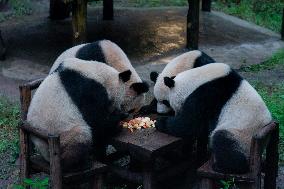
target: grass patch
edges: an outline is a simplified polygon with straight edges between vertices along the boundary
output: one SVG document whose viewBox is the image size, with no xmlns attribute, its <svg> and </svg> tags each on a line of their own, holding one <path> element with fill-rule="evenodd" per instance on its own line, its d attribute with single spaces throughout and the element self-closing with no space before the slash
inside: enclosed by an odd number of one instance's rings
<svg viewBox="0 0 284 189">
<path fill-rule="evenodd" d="M 116 4 L 117 5 L 121 7 L 148 7 L 173 6 L 187 6 L 187 1 L 181 0 L 129 0 L 127 1 L 119 1 L 115 2 Z M 89 3 L 92 6 L 102 6 L 102 1 L 93 1 Z"/>
<path fill-rule="evenodd" d="M 247 0 L 241 0 L 239 4 L 236 4 L 235 1 L 231 0 L 227 0 L 226 2 L 220 0 L 216 0 L 212 5 L 214 10 L 221 11 L 226 13 L 246 20 L 254 23 L 261 26 L 266 27 L 274 31 L 279 32 L 281 31 L 282 15 L 282 10 L 284 6 L 284 1 L 282 0 Z"/>
<path fill-rule="evenodd" d="M 18 131 L 17 126 L 19 121 L 20 115 L 20 113 L 19 106 L 12 103 L 4 97 L 0 96 L 0 154 L 4 153 L 8 150 L 13 151 L 14 155 L 18 154 L 19 150 L 18 144 L 19 142 Z"/>
<path fill-rule="evenodd" d="M 20 17 L 25 15 L 29 15 L 32 14 L 33 10 L 32 8 L 32 4 L 31 0 L 8 0 L 7 4 L 8 4 L 9 9 L 5 11 L 1 12 L 0 13 L 0 22 L 6 21 L 8 19 L 15 17 Z"/>
<path fill-rule="evenodd" d="M 281 49 L 280 51 L 276 53 L 268 60 L 260 64 L 253 65 L 249 66 L 242 67 L 241 66 L 240 71 L 249 72 L 256 72 L 264 70 L 268 70 L 272 69 L 276 66 L 280 64 L 284 64 L 284 49 Z"/>
<path fill-rule="evenodd" d="M 284 82 L 277 85 L 271 86 L 264 85 L 263 83 L 258 83 L 254 84 L 254 86 L 258 92 L 262 97 L 269 109 L 272 114 L 273 118 L 279 122 L 280 124 L 280 136 L 279 147 L 280 161 L 283 165 L 284 161 Z"/>
</svg>

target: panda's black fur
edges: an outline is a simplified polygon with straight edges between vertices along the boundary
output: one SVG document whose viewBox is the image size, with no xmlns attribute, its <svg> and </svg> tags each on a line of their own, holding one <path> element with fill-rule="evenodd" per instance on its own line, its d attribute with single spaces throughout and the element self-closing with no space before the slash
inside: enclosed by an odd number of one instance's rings
<svg viewBox="0 0 284 189">
<path fill-rule="evenodd" d="M 175 116 L 169 116 L 159 117 L 156 124 L 157 130 L 172 135 L 186 139 L 196 139 L 207 142 L 210 137 L 210 148 L 214 158 L 213 170 L 225 173 L 246 173 L 249 169 L 249 155 L 248 151 L 251 138 L 256 130 L 271 121 L 271 116 L 261 97 L 257 93 L 242 77 L 228 66 L 224 64 L 217 63 L 202 67 L 190 70 L 181 73 L 177 75 L 178 79 L 173 79 L 169 77 L 164 78 L 165 85 L 171 89 L 169 95 L 170 105 L 174 107 L 175 111 Z M 190 80 L 195 77 L 197 73 L 208 74 L 208 78 L 213 78 L 206 81 L 207 76 L 196 78 L 195 82 L 199 82 L 204 80 L 204 83 L 198 84 L 187 84 Z M 240 122 L 247 119 L 246 123 Z M 186 90 L 186 85 L 190 88 Z M 242 112 L 247 115 L 242 116 Z M 254 117 L 258 114 L 258 118 Z M 181 82 L 179 85 L 177 82 Z"/>
<path fill-rule="evenodd" d="M 154 97 L 150 104 L 147 105 L 142 107 L 139 112 L 140 115 L 145 115 L 153 113 L 157 113 L 161 115 L 174 115 L 174 111 L 172 110 L 167 113 L 162 114 L 157 112 L 157 99 Z M 215 63 L 216 61 L 211 57 L 202 51 L 200 51 L 201 53 L 201 55 L 197 58 L 195 60 L 192 68 L 195 68 L 203 66 L 211 63 Z M 154 71 L 150 73 L 150 80 L 156 83 L 157 77 L 158 79 L 159 73 Z M 167 106 L 169 106 L 169 102 L 166 100 L 164 100 L 163 103 L 164 104 Z M 176 76 L 171 76 L 171 79 L 174 79 L 175 77 Z M 177 72 L 176 74 L 178 74 Z"/>
<path fill-rule="evenodd" d="M 162 131 L 176 136 L 183 137 L 193 137 L 198 136 L 203 133 L 209 133 L 215 129 L 218 118 L 221 111 L 226 102 L 227 102 L 238 88 L 242 79 L 235 71 L 231 71 L 228 75 L 220 78 L 215 79 L 200 86 L 192 93 L 187 97 L 180 111 L 176 112 L 176 116 L 173 117 L 163 118 L 165 120 L 159 120 L 156 125 L 157 128 Z M 165 82 L 167 79 L 165 77 Z M 171 83 L 170 86 L 173 87 Z"/>
<path fill-rule="evenodd" d="M 83 60 L 91 60 L 100 62 L 105 63 L 106 63 L 105 57 L 102 49 L 100 45 L 100 41 L 95 41 L 97 42 L 94 42 L 87 44 L 79 49 L 76 54 L 75 57 L 80 59 Z"/>
<path fill-rule="evenodd" d="M 215 63 L 216 61 L 211 57 L 202 51 L 201 52 L 201 56 L 197 58 L 194 64 L 194 67 L 192 68 L 200 67 L 210 63 Z"/>
</svg>

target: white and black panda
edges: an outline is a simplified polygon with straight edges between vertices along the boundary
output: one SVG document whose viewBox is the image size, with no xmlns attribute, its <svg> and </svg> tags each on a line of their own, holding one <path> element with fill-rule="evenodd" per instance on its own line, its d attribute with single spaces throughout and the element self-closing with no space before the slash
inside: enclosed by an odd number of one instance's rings
<svg viewBox="0 0 284 189">
<path fill-rule="evenodd" d="M 163 78 L 166 77 L 174 77 L 178 74 L 184 71 L 211 63 L 215 62 L 216 61 L 203 52 L 202 52 L 198 50 L 194 50 L 182 54 L 178 56 L 169 62 L 160 74 L 156 72 L 155 71 L 151 72 L 150 77 L 153 82 L 155 82 L 154 89 L 154 95 L 155 99 L 153 100 L 149 106 L 145 106 L 141 111 L 146 112 L 144 113 L 150 112 L 154 113 L 155 112 L 159 112 L 157 113 L 163 114 L 169 111 L 170 110 L 167 97 L 168 95 L 169 89 L 164 84 Z"/>
<path fill-rule="evenodd" d="M 180 137 L 186 138 L 209 137 L 210 147 L 214 158 L 214 163 L 213 170 L 225 173 L 244 173 L 248 171 L 250 146 L 252 137 L 258 129 L 269 123 L 272 119 L 270 113 L 262 99 L 252 86 L 248 82 L 242 78 L 226 64 L 218 63 L 213 63 L 197 68 L 185 71 L 177 75 L 174 79 L 169 77 L 164 77 L 164 83 L 170 90 L 168 95 L 169 103 L 175 112 L 175 116 L 160 118 L 156 124 L 156 128 L 160 131 Z"/>
<path fill-rule="evenodd" d="M 75 58 L 70 58 L 64 60 L 56 70 L 46 77 L 33 96 L 27 115 L 27 120 L 33 127 L 41 129 L 45 132 L 60 135 L 60 142 L 64 169 L 72 168 L 81 166 L 81 163 L 85 161 L 89 154 L 98 154 L 103 148 L 105 143 L 108 139 L 119 131 L 119 121 L 125 118 L 125 114 L 119 110 L 125 94 L 126 87 L 125 83 L 130 80 L 131 71 L 129 70 L 120 73 L 112 67 L 102 63 L 96 63 L 92 61 L 86 61 Z M 31 137 L 35 146 L 46 160 L 49 161 L 48 143 L 36 137 Z"/>
<path fill-rule="evenodd" d="M 120 72 L 127 71 L 125 70 L 130 70 L 132 73 L 130 80 L 126 83 L 128 87 L 126 93 L 122 107 L 125 111 L 130 112 L 139 110 L 144 103 L 145 99 L 145 93 L 148 92 L 149 88 L 148 84 L 141 79 L 131 64 L 128 58 L 119 46 L 112 42 L 108 40 L 102 40 L 94 42 L 83 44 L 73 47 L 69 49 L 64 52 L 57 58 L 50 71 L 51 74 L 59 65 L 65 58 L 70 58 L 75 57 L 84 60 L 89 60 L 101 62 L 105 63 L 111 66 Z"/>
</svg>

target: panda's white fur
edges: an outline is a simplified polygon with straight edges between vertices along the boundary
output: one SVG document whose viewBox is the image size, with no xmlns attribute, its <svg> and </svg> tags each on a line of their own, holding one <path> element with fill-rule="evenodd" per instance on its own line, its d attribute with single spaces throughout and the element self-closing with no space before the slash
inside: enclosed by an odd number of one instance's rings
<svg viewBox="0 0 284 189">
<path fill-rule="evenodd" d="M 92 134 L 90 127 L 83 118 L 82 114 L 64 87 L 60 75 L 60 69 L 55 71 L 46 78 L 39 87 L 33 97 L 28 111 L 27 120 L 31 125 L 33 127 L 41 129 L 46 133 L 55 134 L 60 134 L 60 141 L 62 149 L 62 159 L 66 161 L 72 161 L 79 156 L 85 154 L 79 154 L 72 148 L 77 145 L 88 146 L 92 143 Z M 103 63 L 95 63 L 92 61 L 86 61 L 75 58 L 64 59 L 61 65 L 61 68 L 75 71 L 81 75 L 82 77 L 91 79 L 105 87 L 109 100 L 113 102 L 112 107 L 105 107 L 110 112 L 115 109 L 120 110 L 120 106 L 125 94 L 125 84 L 119 78 L 119 72 L 113 68 Z M 36 137 L 32 137 L 32 140 L 36 147 L 46 160 L 49 161 L 49 157 L 48 146 L 46 142 Z M 98 92 L 96 91 L 81 91 L 79 92 L 87 93 Z"/>
<path fill-rule="evenodd" d="M 193 68 L 198 66 L 200 65 L 196 65 L 196 60 L 201 57 L 204 58 L 201 56 L 206 56 L 205 60 L 202 60 L 202 64 L 206 64 L 214 62 L 215 61 L 200 51 L 198 50 L 194 50 L 182 54 L 170 61 L 156 79 L 156 82 L 154 88 L 154 95 L 157 101 L 157 112 L 160 113 L 166 113 L 170 111 L 171 109 L 161 102 L 164 100 L 168 100 L 168 94 L 169 90 L 164 84 L 164 77 L 173 77 L 182 72 Z"/>
<path fill-rule="evenodd" d="M 227 101 L 222 105 L 220 113 L 216 115 L 217 117 L 217 122 L 209 136 L 210 138 L 210 145 L 213 151 L 216 163 L 216 170 L 227 172 L 242 172 L 247 170 L 247 167 L 237 162 L 238 154 L 243 154 L 248 162 L 250 146 L 252 137 L 256 132 L 257 130 L 266 125 L 272 120 L 271 115 L 263 100 L 253 87 L 245 80 L 236 75 L 233 76 L 241 79 L 234 80 L 240 82 L 233 93 Z M 197 131 L 199 129 L 198 119 L 201 123 L 205 119 L 213 119 L 208 117 L 208 115 L 199 115 L 203 112 L 214 111 L 213 109 L 200 111 L 200 106 L 208 106 L 204 102 L 196 101 L 198 96 L 203 95 L 202 99 L 204 100 L 212 94 L 209 93 L 219 93 L 214 89 L 208 92 L 208 94 L 197 93 L 195 97 L 194 97 L 193 93 L 200 89 L 205 85 L 210 86 L 212 81 L 217 81 L 217 79 L 229 77 L 229 74 L 236 74 L 228 65 L 219 63 L 205 65 L 194 69 L 185 71 L 179 74 L 173 79 L 164 79 L 165 85 L 171 85 L 168 95 L 169 103 L 176 113 L 175 117 L 169 118 L 162 121 L 158 121 L 157 126 L 158 129 L 167 133 L 183 137 L 198 135 L 209 132 L 212 125 L 208 125 L 207 130 Z M 199 111 L 194 117 L 201 116 L 196 120 L 196 124 L 187 123 L 182 125 L 191 118 L 190 112 Z M 228 159 L 224 166 L 220 160 L 220 155 L 214 153 L 215 151 L 225 156 L 224 159 Z M 233 150 L 236 156 L 232 158 L 229 154 Z M 191 102 L 193 103 L 190 110 L 186 106 Z M 223 98 L 216 95 L 211 101 L 218 100 L 215 98 Z M 231 85 L 231 83 L 227 83 L 225 87 Z M 222 90 L 222 85 L 218 87 Z M 231 149 L 226 147 L 231 145 Z M 166 84 L 167 80 L 170 84 Z M 212 120 L 207 123 L 212 123 Z"/>
<path fill-rule="evenodd" d="M 65 58 L 70 58 L 75 57 L 79 58 L 77 54 L 81 49 L 85 47 L 90 48 L 94 48 L 88 53 L 93 53 L 92 51 L 96 50 L 102 52 L 95 52 L 97 53 L 101 53 L 101 55 L 104 59 L 105 63 L 111 66 L 120 72 L 127 71 L 125 70 L 130 70 L 132 74 L 130 80 L 125 84 L 128 86 L 122 107 L 125 111 L 129 111 L 135 109 L 137 112 L 144 103 L 145 99 L 145 95 L 144 93 L 148 91 L 148 86 L 141 79 L 138 74 L 133 67 L 126 55 L 119 46 L 112 42 L 108 40 L 103 40 L 92 43 L 88 43 L 79 45 L 71 48 L 62 53 L 56 60 L 50 71 L 51 74 Z M 96 55 L 90 56 L 92 55 L 88 54 L 88 59 L 83 56 L 80 57 L 80 59 L 86 60 L 94 60 L 98 61 Z M 136 87 L 133 87 L 133 83 Z M 139 89 L 137 91 L 136 86 Z"/>
</svg>

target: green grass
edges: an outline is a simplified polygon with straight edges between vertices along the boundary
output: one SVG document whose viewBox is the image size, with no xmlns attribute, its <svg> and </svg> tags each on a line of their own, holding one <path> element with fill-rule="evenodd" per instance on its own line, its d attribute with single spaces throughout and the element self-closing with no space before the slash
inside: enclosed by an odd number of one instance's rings
<svg viewBox="0 0 284 189">
<path fill-rule="evenodd" d="M 276 66 L 280 64 L 284 64 L 284 49 L 281 49 L 280 51 L 276 53 L 268 60 L 260 64 L 253 65 L 249 66 L 245 66 L 240 68 L 240 71 L 251 72 L 256 72 L 264 70 L 268 70 L 272 69 Z"/>
<path fill-rule="evenodd" d="M 18 145 L 18 140 L 19 142 L 18 135 L 18 131 L 17 127 L 19 120 L 20 113 L 19 108 L 19 106 L 12 103 L 4 97 L 0 96 L 0 153 L 4 153 L 8 150 L 12 150 L 14 154 L 17 154 L 19 150 Z"/>
<path fill-rule="evenodd" d="M 14 17 L 20 17 L 25 15 L 29 15 L 32 14 L 33 10 L 32 8 L 32 4 L 31 0 L 8 0 L 8 5 L 9 9 L 8 11 L 0 12 L 0 22 L 2 22 Z"/>
<path fill-rule="evenodd" d="M 253 85 L 258 92 L 262 97 L 266 104 L 272 114 L 273 118 L 279 122 L 280 124 L 280 142 L 279 147 L 280 157 L 280 161 L 283 165 L 284 161 L 284 81 L 280 80 L 278 84 L 275 84 L 271 85 L 265 84 L 259 81 L 257 82 L 252 82 Z M 250 72 L 254 72 L 256 75 L 258 71 L 259 72 L 264 70 L 277 69 L 276 66 L 282 64 L 283 66 L 284 62 L 284 49 L 282 49 L 276 53 L 268 60 L 260 64 L 254 65 L 249 66 L 241 68 L 240 71 Z"/>
<path fill-rule="evenodd" d="M 227 0 L 226 4 L 225 2 L 220 0 L 216 0 L 213 4 L 213 9 L 224 12 L 231 15 L 236 16 L 261 26 L 266 27 L 274 31 L 279 32 L 281 31 L 282 15 L 282 10 L 284 6 L 284 1 L 282 0 L 241 0 L 239 4 L 233 3 L 236 1 L 231 0 Z"/>
<path fill-rule="evenodd" d="M 254 84 L 254 86 L 259 93 L 261 95 L 269 109 L 272 114 L 273 118 L 279 122 L 280 126 L 280 142 L 279 147 L 280 157 L 280 161 L 283 165 L 284 161 L 284 81 L 281 81 L 283 82 L 273 86 L 264 85 L 263 83 L 258 83 Z"/>
</svg>

